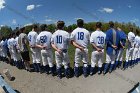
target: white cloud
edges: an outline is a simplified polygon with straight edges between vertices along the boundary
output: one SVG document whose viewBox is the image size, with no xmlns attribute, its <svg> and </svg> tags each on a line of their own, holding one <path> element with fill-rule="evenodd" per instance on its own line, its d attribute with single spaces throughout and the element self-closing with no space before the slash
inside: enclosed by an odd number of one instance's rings
<svg viewBox="0 0 140 93">
<path fill-rule="evenodd" d="M 35 6 L 37 7 L 41 7 L 43 5 L 39 4 L 37 5 Z"/>
<path fill-rule="evenodd" d="M 139 20 L 140 19 L 135 18 L 130 21 L 134 23 L 139 22 Z"/>
<path fill-rule="evenodd" d="M 0 10 L 6 7 L 3 5 L 5 4 L 5 0 L 0 0 Z"/>
<path fill-rule="evenodd" d="M 45 22 L 52 22 L 54 20 L 50 19 L 46 19 Z"/>
<path fill-rule="evenodd" d="M 12 24 L 16 24 L 17 23 L 16 19 L 13 19 L 12 22 Z"/>
<path fill-rule="evenodd" d="M 97 11 L 108 13 L 112 13 L 114 10 L 115 9 L 107 8 L 103 8 Z"/>
<path fill-rule="evenodd" d="M 27 11 L 30 11 L 34 9 L 35 7 L 35 5 L 28 5 L 27 7 Z"/>
<path fill-rule="evenodd" d="M 6 26 L 4 25 L 0 25 L 0 27 Z"/>
<path fill-rule="evenodd" d="M 132 6 L 130 5 L 128 5 L 128 8 L 132 8 Z"/>
<path fill-rule="evenodd" d="M 26 9 L 28 11 L 30 11 L 36 8 L 38 8 L 42 6 L 41 4 L 36 5 L 32 4 L 33 5 L 28 5 Z"/>
<path fill-rule="evenodd" d="M 29 26 L 33 24 L 34 23 L 28 23 L 23 26 Z"/>
</svg>

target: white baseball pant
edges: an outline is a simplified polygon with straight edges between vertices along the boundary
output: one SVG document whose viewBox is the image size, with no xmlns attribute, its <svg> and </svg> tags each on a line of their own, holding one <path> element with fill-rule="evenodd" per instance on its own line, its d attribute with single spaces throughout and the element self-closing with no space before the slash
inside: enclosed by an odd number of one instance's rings
<svg viewBox="0 0 140 93">
<path fill-rule="evenodd" d="M 41 50 L 42 64 L 44 66 L 49 65 L 49 67 L 53 67 L 53 56 L 52 49 L 47 49 L 49 50 Z"/>
<path fill-rule="evenodd" d="M 55 53 L 55 59 L 57 68 L 61 68 L 62 62 L 63 64 L 65 69 L 67 69 L 69 66 L 68 65 L 70 62 L 68 54 L 68 52 L 64 53 L 63 51 L 60 55 L 56 50 Z"/>
<path fill-rule="evenodd" d="M 81 61 L 83 61 L 84 67 L 87 67 L 88 65 L 88 49 L 86 48 L 85 47 L 84 51 L 82 51 L 78 48 L 76 48 L 75 53 L 75 67 L 79 67 Z"/>
<path fill-rule="evenodd" d="M 98 62 L 98 67 L 102 67 L 102 66 L 104 59 L 104 50 L 103 48 L 102 52 L 100 52 L 96 51 L 96 50 L 92 52 L 91 57 L 91 67 L 93 67 L 93 69 Z"/>
</svg>

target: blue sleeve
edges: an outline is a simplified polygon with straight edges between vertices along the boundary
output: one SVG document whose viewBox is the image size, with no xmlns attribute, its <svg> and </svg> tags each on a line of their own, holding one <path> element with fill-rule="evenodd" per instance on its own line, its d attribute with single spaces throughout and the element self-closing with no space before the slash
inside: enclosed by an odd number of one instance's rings
<svg viewBox="0 0 140 93">
<path fill-rule="evenodd" d="M 112 44 L 110 37 L 111 39 L 111 31 L 108 30 L 106 33 L 106 44 L 110 46 L 112 46 L 113 42 Z"/>
</svg>

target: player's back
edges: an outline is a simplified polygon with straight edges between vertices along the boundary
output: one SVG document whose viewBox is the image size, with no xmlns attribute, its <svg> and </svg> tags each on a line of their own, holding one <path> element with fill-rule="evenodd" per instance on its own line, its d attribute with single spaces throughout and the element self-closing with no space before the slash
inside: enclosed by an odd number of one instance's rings
<svg viewBox="0 0 140 93">
<path fill-rule="evenodd" d="M 27 45 L 26 44 L 28 39 L 26 34 L 25 33 L 21 33 L 19 36 L 18 41 L 19 47 L 21 51 L 28 51 Z"/>
<path fill-rule="evenodd" d="M 32 31 L 28 33 L 28 37 L 29 43 L 30 45 L 35 46 L 36 39 L 38 35 L 37 32 L 33 31 Z"/>
<path fill-rule="evenodd" d="M 137 48 L 139 45 L 139 36 L 136 36 L 135 39 L 135 44 Z"/>
<path fill-rule="evenodd" d="M 47 46 L 47 48 L 48 48 L 52 47 L 50 45 L 52 35 L 53 34 L 47 31 L 43 31 L 38 35 L 36 40 L 37 44 L 45 46 Z"/>
<path fill-rule="evenodd" d="M 94 32 L 91 34 L 90 42 L 95 44 L 96 46 L 104 48 L 106 35 L 104 32 L 98 30 Z"/>
<path fill-rule="evenodd" d="M 134 42 L 135 38 L 135 34 L 133 32 L 129 32 L 128 35 L 128 39 L 130 42 Z"/>
<path fill-rule="evenodd" d="M 77 28 L 74 30 L 73 31 L 71 34 L 71 39 L 73 40 L 79 45 L 86 48 L 88 46 L 90 38 L 90 34 L 89 31 L 84 28 L 78 28 L 80 27 Z"/>
<path fill-rule="evenodd" d="M 52 41 L 55 45 L 57 47 L 60 49 L 67 49 L 68 48 L 69 40 L 70 36 L 69 38 L 69 33 L 63 30 L 58 30 L 53 34 L 52 39 Z"/>
<path fill-rule="evenodd" d="M 16 49 L 15 50 L 16 42 L 14 38 L 11 38 L 10 41 L 10 45 L 11 49 L 15 51 Z"/>
</svg>

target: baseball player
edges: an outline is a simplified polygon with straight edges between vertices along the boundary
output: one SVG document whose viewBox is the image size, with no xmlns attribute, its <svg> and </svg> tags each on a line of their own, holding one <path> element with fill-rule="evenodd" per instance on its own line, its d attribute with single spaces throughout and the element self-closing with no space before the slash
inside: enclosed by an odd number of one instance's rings
<svg viewBox="0 0 140 93">
<path fill-rule="evenodd" d="M 127 37 L 125 33 L 124 34 L 124 30 L 123 32 L 119 27 L 117 29 L 119 33 L 120 37 L 120 44 L 118 48 L 118 51 L 115 64 L 114 67 L 115 70 L 116 68 L 121 66 L 122 64 L 123 58 L 123 54 L 125 47 L 126 39 Z"/>
<path fill-rule="evenodd" d="M 4 56 L 4 62 L 5 60 L 7 64 L 8 62 L 8 52 L 7 54 L 8 51 L 7 40 L 8 39 L 4 38 L 3 46 Z"/>
<path fill-rule="evenodd" d="M 101 22 L 97 22 L 96 25 L 96 31 L 92 33 L 90 39 L 90 43 L 92 44 L 93 48 L 93 50 L 91 56 L 91 62 L 90 75 L 93 75 L 94 73 L 96 62 L 98 62 L 98 74 L 101 74 L 101 70 L 104 59 L 104 50 L 105 42 L 106 34 L 103 32 L 101 30 L 102 25 Z"/>
<path fill-rule="evenodd" d="M 10 40 L 10 47 L 13 58 L 14 62 L 16 67 L 19 68 L 19 63 L 20 57 L 17 52 L 16 45 L 15 37 L 15 33 L 12 33 L 12 38 Z"/>
<path fill-rule="evenodd" d="M 38 29 L 37 25 L 33 25 L 32 31 L 29 32 L 28 35 L 29 44 L 31 52 L 32 60 L 34 68 L 35 71 L 38 72 L 42 73 L 41 69 L 40 60 L 41 62 L 40 57 L 40 51 L 36 46 L 36 41 L 38 34 L 37 33 Z"/>
<path fill-rule="evenodd" d="M 3 46 L 4 40 L 3 36 L 0 42 L 1 51 L 0 55 L 1 57 L 1 61 L 4 61 L 4 47 Z"/>
<path fill-rule="evenodd" d="M 43 69 L 48 75 L 49 73 L 49 67 L 50 69 L 52 76 L 54 76 L 54 71 L 55 71 L 53 63 L 53 55 L 52 51 L 51 42 L 52 33 L 48 32 L 47 29 L 47 25 L 46 24 L 42 24 L 40 27 L 42 32 L 37 36 L 36 42 L 36 46 L 41 49 L 41 54 L 43 65 L 42 63 L 43 67 Z"/>
<path fill-rule="evenodd" d="M 135 44 L 134 47 L 135 45 L 133 53 L 133 57 L 132 57 L 134 61 L 134 65 L 135 64 L 139 63 L 137 61 L 138 52 L 139 46 L 139 35 L 138 37 L 139 32 L 137 28 L 136 31 L 136 35 L 134 43 Z"/>
<path fill-rule="evenodd" d="M 4 44 L 3 36 L 0 42 L 0 55 L 1 61 L 4 61 L 4 53 L 3 42 Z"/>
<path fill-rule="evenodd" d="M 57 31 L 53 33 L 52 37 L 51 42 L 52 47 L 55 49 L 55 58 L 57 70 L 58 77 L 61 79 L 62 77 L 62 66 L 61 68 L 62 63 L 63 63 L 65 70 L 65 74 L 66 78 L 69 78 L 70 74 L 70 69 L 69 62 L 70 64 L 68 53 L 68 48 L 70 36 L 69 33 L 63 30 L 64 26 L 65 23 L 62 21 L 58 21 L 57 24 L 57 29 L 58 29 Z"/>
<path fill-rule="evenodd" d="M 139 44 L 138 55 L 138 62 L 140 62 L 140 35 L 139 37 Z"/>
<path fill-rule="evenodd" d="M 107 73 L 108 67 L 109 69 L 109 73 L 111 73 L 114 67 L 114 65 L 116 57 L 118 47 L 120 43 L 120 36 L 118 32 L 118 30 L 117 32 L 114 28 L 114 24 L 111 20 L 111 22 L 109 22 L 110 29 L 108 31 L 107 29 L 106 36 L 106 45 L 107 43 L 106 50 L 106 61 L 103 74 L 105 75 Z M 109 66 L 110 64 L 110 68 Z"/>
<path fill-rule="evenodd" d="M 82 19 L 78 19 L 77 21 L 77 25 L 78 27 L 74 30 L 73 31 L 71 34 L 71 41 L 72 45 L 76 47 L 75 54 L 75 63 L 74 72 L 76 77 L 79 77 L 79 65 L 82 59 L 83 63 L 83 71 L 84 77 L 87 77 L 88 75 L 88 51 L 87 47 L 89 43 L 90 39 L 90 35 L 89 31 L 84 28 L 83 29 L 84 21 Z"/>
<path fill-rule="evenodd" d="M 22 58 L 24 62 L 25 69 L 30 72 L 31 71 L 30 64 L 30 59 L 29 55 L 28 44 L 29 44 L 27 35 L 25 33 L 25 27 L 24 27 L 20 29 L 20 34 L 18 40 L 19 47 L 21 54 Z"/>
<path fill-rule="evenodd" d="M 8 47 L 9 51 L 10 56 L 9 54 L 10 58 L 10 63 L 11 65 L 15 65 L 14 61 L 14 57 L 12 51 L 12 46 L 13 42 L 11 42 L 11 38 L 13 37 L 13 32 L 12 35 L 11 33 L 7 42 Z"/>
<path fill-rule="evenodd" d="M 24 67 L 24 65 L 23 60 L 21 56 L 19 47 L 18 40 L 20 32 L 18 30 L 16 33 L 15 43 L 15 47 L 17 51 L 16 50 L 18 64 L 19 65 L 19 69 L 25 68 Z"/>
<path fill-rule="evenodd" d="M 131 31 L 133 31 L 133 28 L 130 28 L 130 31 L 128 34 L 128 38 L 127 36 L 128 42 L 128 46 L 126 50 L 126 61 L 124 67 L 124 71 L 127 67 L 128 69 L 128 66 L 132 66 L 134 61 L 132 57 L 133 57 L 133 53 L 134 49 L 135 45 L 134 47 L 135 43 L 134 45 L 135 38 L 135 34 L 132 32 Z"/>
</svg>

